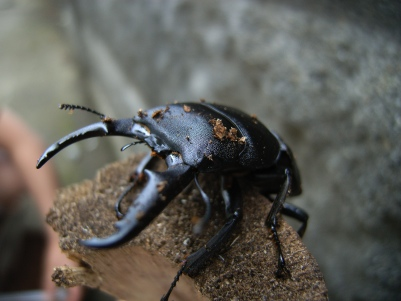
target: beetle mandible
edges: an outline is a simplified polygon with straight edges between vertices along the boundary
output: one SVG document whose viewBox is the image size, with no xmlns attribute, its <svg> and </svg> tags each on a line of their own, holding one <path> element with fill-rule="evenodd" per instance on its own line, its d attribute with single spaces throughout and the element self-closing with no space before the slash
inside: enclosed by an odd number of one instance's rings
<svg viewBox="0 0 401 301">
<path fill-rule="evenodd" d="M 120 202 L 135 185 L 135 181 L 118 199 L 115 206 L 117 216 L 123 218 L 115 223 L 116 232 L 105 238 L 94 238 L 79 241 L 82 245 L 93 248 L 107 248 L 119 246 L 138 235 L 169 203 L 177 195 L 194 179 L 206 208 L 204 215 L 194 227 L 194 232 L 200 232 L 210 217 L 211 206 L 209 197 L 201 188 L 197 179 L 199 173 L 218 173 L 221 177 L 221 191 L 225 204 L 226 223 L 204 246 L 186 258 L 167 292 L 160 300 L 167 300 L 182 273 L 193 276 L 226 244 L 233 230 L 242 217 L 242 199 L 237 182 L 241 176 L 250 177 L 255 185 L 260 185 L 265 195 L 275 194 L 272 206 L 265 221 L 265 226 L 271 230 L 278 250 L 278 263 L 277 276 L 284 277 L 289 275 L 281 249 L 281 245 L 277 231 L 277 214 L 281 212 L 299 220 L 301 225 L 298 231 L 300 237 L 304 234 L 309 216 L 301 209 L 285 202 L 286 197 L 299 195 L 302 191 L 299 171 L 292 153 L 290 149 L 277 134 L 269 130 L 255 118 L 228 106 L 199 102 L 201 103 L 178 103 L 153 108 L 146 111 L 139 110 L 135 117 L 123 119 L 113 119 L 88 108 L 76 105 L 60 105 L 60 109 L 72 110 L 77 109 L 88 111 L 99 116 L 101 121 L 78 130 L 66 136 L 47 148 L 37 163 L 37 168 L 43 166 L 47 161 L 64 148 L 83 139 L 101 136 L 124 136 L 137 140 L 127 145 L 121 150 L 138 143 L 146 143 L 152 152 L 142 160 L 135 171 L 136 176 L 145 175 L 147 182 L 143 190 L 124 215 L 119 210 Z M 160 157 L 166 160 L 167 170 L 163 172 L 157 172 L 147 169 L 153 161 Z M 224 185 L 229 181 L 233 185 Z"/>
</svg>

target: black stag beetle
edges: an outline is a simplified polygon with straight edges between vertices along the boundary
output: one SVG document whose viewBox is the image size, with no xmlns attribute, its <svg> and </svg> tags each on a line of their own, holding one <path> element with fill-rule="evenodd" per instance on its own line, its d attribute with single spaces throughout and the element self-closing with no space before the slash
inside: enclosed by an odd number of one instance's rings
<svg viewBox="0 0 401 301">
<path fill-rule="evenodd" d="M 221 105 L 199 102 L 201 103 L 178 103 L 153 108 L 146 111 L 139 110 L 137 115 L 132 118 L 122 119 L 113 119 L 88 108 L 74 105 L 60 105 L 60 109 L 72 110 L 77 109 L 88 111 L 100 116 L 101 121 L 73 132 L 50 146 L 38 160 L 37 168 L 43 166 L 50 158 L 69 145 L 84 139 L 101 136 L 126 136 L 137 140 L 126 145 L 121 150 L 138 143 L 145 143 L 152 149 L 151 155 L 146 156 L 135 171 L 136 176 L 145 175 L 147 183 L 138 197 L 132 203 L 125 215 L 120 212 L 120 202 L 135 185 L 135 180 L 120 197 L 116 204 L 117 217 L 124 217 L 114 224 L 118 231 L 106 238 L 94 238 L 79 241 L 82 245 L 93 248 L 107 248 L 119 246 L 138 235 L 169 203 L 177 195 L 194 179 L 206 208 L 204 215 L 194 227 L 194 232 L 200 232 L 209 219 L 211 210 L 210 199 L 200 186 L 197 177 L 199 173 L 216 173 L 221 175 L 221 191 L 225 204 L 226 222 L 216 235 L 209 240 L 206 245 L 187 257 L 182 265 L 163 300 L 167 300 L 182 273 L 193 276 L 225 245 L 230 235 L 242 216 L 242 201 L 238 183 L 239 178 L 245 175 L 256 185 L 262 186 L 264 195 L 276 194 L 265 224 L 272 232 L 278 251 L 278 276 L 288 276 L 289 272 L 286 266 L 277 231 L 277 214 L 281 212 L 299 220 L 302 224 L 297 233 L 302 236 L 306 228 L 308 216 L 303 210 L 285 202 L 286 196 L 295 196 L 301 194 L 301 184 L 300 175 L 294 158 L 290 149 L 279 136 L 269 130 L 255 118 L 236 109 Z M 166 172 L 153 172 L 146 168 L 158 157 L 164 158 L 167 166 Z"/>
</svg>

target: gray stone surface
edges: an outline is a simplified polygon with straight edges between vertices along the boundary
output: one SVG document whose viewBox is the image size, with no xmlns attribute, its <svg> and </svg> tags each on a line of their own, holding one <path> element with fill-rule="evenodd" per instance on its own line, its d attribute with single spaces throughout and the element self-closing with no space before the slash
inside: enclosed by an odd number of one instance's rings
<svg viewBox="0 0 401 301">
<path fill-rule="evenodd" d="M 37 116 L 44 110 L 35 109 L 38 100 L 33 97 L 41 91 L 52 91 L 58 84 L 65 85 L 61 92 L 66 102 L 85 103 L 90 96 L 95 108 L 114 117 L 129 117 L 139 109 L 174 101 L 197 100 L 201 98 L 238 107 L 249 113 L 255 113 L 261 121 L 284 137 L 295 153 L 302 173 L 304 194 L 293 201 L 310 212 L 310 225 L 304 241 L 316 257 L 326 277 L 331 300 L 399 300 L 401 295 L 399 284 L 401 277 L 401 184 L 399 171 L 401 160 L 401 85 L 400 1 L 295 1 L 135 1 L 103 1 L 93 2 L 65 0 L 60 2 L 60 22 L 72 43 L 77 60 L 83 71 L 83 77 L 75 74 L 73 58 L 59 29 L 50 41 L 37 38 L 27 46 L 33 51 L 40 45 L 45 54 L 34 54 L 42 59 L 29 80 L 27 71 L 23 72 L 30 87 L 21 98 L 33 101 L 28 115 Z M 55 62 L 63 62 L 51 77 L 68 74 L 50 84 L 38 76 L 45 68 L 56 67 Z M 43 128 L 71 120 L 57 112 L 47 114 Z M 25 78 L 20 75 L 10 84 L 5 85 L 4 80 L 12 80 L 0 69 L 0 92 L 3 98 L 11 86 Z M 58 60 L 46 53 L 58 45 L 55 40 L 64 45 L 53 53 Z M 83 124 L 89 122 L 89 116 L 73 114 Z M 85 149 L 81 146 L 78 163 L 85 161 Z M 98 147 L 90 152 L 90 158 L 108 147 Z M 21 63 L 19 68 L 29 68 L 29 63 Z M 10 56 L 16 55 L 16 50 L 10 49 Z M 7 62 L 0 57 L 1 66 Z M 52 105 L 47 112 L 55 112 Z M 1 57 L 4 48 L 1 41 Z M 56 95 L 55 103 L 61 102 Z"/>
</svg>

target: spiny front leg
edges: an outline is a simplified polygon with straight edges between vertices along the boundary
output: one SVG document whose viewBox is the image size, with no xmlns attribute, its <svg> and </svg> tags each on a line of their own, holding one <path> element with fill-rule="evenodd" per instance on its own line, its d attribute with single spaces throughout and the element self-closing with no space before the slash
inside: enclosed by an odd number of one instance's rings
<svg viewBox="0 0 401 301">
<path fill-rule="evenodd" d="M 120 211 L 120 207 L 121 203 L 126 196 L 130 193 L 137 184 L 139 181 L 140 183 L 144 176 L 144 170 L 149 167 L 149 166 L 158 158 L 153 156 L 149 152 L 140 162 L 135 170 L 131 176 L 132 180 L 130 181 L 132 181 L 125 189 L 121 194 L 117 200 L 115 204 L 115 208 L 116 216 L 120 219 L 124 217 L 124 214 Z"/>
</svg>

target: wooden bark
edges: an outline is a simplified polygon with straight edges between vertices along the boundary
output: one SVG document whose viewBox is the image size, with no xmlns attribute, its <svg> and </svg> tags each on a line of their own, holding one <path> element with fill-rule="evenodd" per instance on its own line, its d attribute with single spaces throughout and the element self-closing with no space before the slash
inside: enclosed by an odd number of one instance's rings
<svg viewBox="0 0 401 301">
<path fill-rule="evenodd" d="M 78 285 L 96 287 L 120 299 L 127 300 L 158 300 L 168 289 L 171 282 L 185 257 L 199 248 L 224 224 L 224 205 L 219 195 L 218 178 L 207 174 L 201 179 L 205 190 L 213 200 L 213 213 L 211 221 L 200 236 L 193 235 L 191 228 L 204 211 L 198 190 L 191 186 L 182 193 L 138 236 L 124 246 L 112 249 L 94 250 L 80 246 L 76 241 L 96 236 L 101 237 L 109 235 L 115 231 L 113 224 L 117 221 L 114 210 L 114 203 L 128 183 L 130 174 L 142 156 L 134 156 L 126 160 L 111 164 L 100 170 L 93 181 L 87 180 L 60 190 L 54 205 L 48 216 L 48 222 L 60 236 L 60 246 L 70 257 L 80 263 L 80 267 L 57 267 L 52 278 L 58 285 L 68 287 Z M 316 261 L 303 244 L 298 235 L 283 219 L 279 219 L 279 233 L 288 267 L 291 272 L 291 277 L 287 279 L 279 279 L 274 275 L 277 268 L 277 250 L 270 233 L 263 224 L 271 205 L 269 201 L 255 191 L 244 186 L 244 217 L 239 226 L 233 234 L 230 246 L 206 266 L 200 274 L 193 278 L 183 275 L 169 300 L 328 300 L 328 295 L 324 280 Z M 123 201 L 123 210 L 127 208 L 137 192 L 134 192 Z"/>
</svg>

